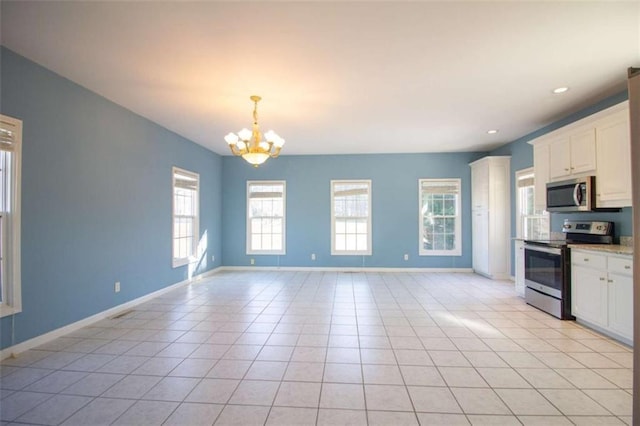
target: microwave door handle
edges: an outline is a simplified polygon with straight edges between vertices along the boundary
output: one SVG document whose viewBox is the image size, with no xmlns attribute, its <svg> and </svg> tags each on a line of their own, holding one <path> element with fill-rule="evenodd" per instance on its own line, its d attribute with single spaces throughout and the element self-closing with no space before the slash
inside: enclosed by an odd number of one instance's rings
<svg viewBox="0 0 640 426">
<path fill-rule="evenodd" d="M 580 184 L 576 184 L 574 188 L 573 195 L 573 199 L 575 203 L 576 206 L 580 206 L 581 204 L 581 198 Z"/>
</svg>

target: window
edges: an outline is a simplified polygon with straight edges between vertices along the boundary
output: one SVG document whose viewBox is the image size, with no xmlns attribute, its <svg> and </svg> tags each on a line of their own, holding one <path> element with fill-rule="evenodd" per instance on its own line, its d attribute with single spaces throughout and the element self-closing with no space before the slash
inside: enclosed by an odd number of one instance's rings
<svg viewBox="0 0 640 426">
<path fill-rule="evenodd" d="M 371 180 L 349 180 L 347 181 L 331 181 L 331 206 L 332 216 L 331 220 L 332 242 L 332 255 L 368 255 L 372 254 L 371 221 Z"/>
<path fill-rule="evenodd" d="M 284 181 L 247 181 L 247 254 L 285 254 L 285 192 L 286 186 Z"/>
<path fill-rule="evenodd" d="M 182 266 L 196 260 L 195 257 L 198 240 L 199 230 L 199 175 L 173 166 L 173 262 L 173 267 Z"/>
<path fill-rule="evenodd" d="M 452 255 L 457 256 L 461 255 L 461 218 L 460 214 L 461 208 L 461 179 L 419 179 L 419 200 L 420 206 L 419 223 L 420 237 L 419 255 Z"/>
<path fill-rule="evenodd" d="M 21 301 L 20 248 L 21 239 L 20 230 L 21 162 L 22 121 L 0 115 L 0 317 L 14 314 L 22 311 Z"/>
<path fill-rule="evenodd" d="M 517 219 L 517 237 L 527 239 L 549 239 L 549 234 L 550 224 L 548 211 L 540 210 L 536 210 L 534 202 L 534 196 L 535 190 L 534 186 L 535 180 L 533 168 L 516 171 L 516 182 L 517 190 L 516 197 Z"/>
</svg>

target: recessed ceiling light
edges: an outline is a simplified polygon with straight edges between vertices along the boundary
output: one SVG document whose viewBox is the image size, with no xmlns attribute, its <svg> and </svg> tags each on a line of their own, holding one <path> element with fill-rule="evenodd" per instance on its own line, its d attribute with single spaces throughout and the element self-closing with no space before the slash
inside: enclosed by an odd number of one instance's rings
<svg viewBox="0 0 640 426">
<path fill-rule="evenodd" d="M 557 87 L 559 88 L 555 88 L 553 91 L 554 94 L 559 94 L 567 92 L 570 89 L 567 87 Z"/>
<path fill-rule="evenodd" d="M 494 129 L 490 129 L 492 130 L 488 130 L 487 133 L 490 134 L 494 134 L 498 133 L 498 130 Z"/>
</svg>

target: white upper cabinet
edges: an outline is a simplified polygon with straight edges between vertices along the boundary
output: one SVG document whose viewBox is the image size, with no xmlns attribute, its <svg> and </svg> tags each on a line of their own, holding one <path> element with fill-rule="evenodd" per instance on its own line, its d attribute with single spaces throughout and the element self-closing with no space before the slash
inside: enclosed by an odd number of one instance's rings
<svg viewBox="0 0 640 426">
<path fill-rule="evenodd" d="M 528 143 L 533 144 L 534 170 L 536 178 L 535 195 L 535 207 L 541 209 L 546 208 L 546 182 L 559 181 L 580 176 L 596 175 L 596 208 L 613 208 L 631 206 L 631 191 L 629 120 L 628 102 L 623 102 L 547 134 Z"/>
<path fill-rule="evenodd" d="M 594 128 L 587 128 L 573 134 L 565 135 L 549 142 L 550 154 L 549 174 L 551 180 L 559 180 L 577 175 L 582 175 L 589 172 L 595 172 L 596 168 L 596 137 Z"/>
<path fill-rule="evenodd" d="M 600 123 L 597 128 L 597 151 L 598 163 L 596 183 L 596 207 L 622 207 L 631 205 L 631 173 L 630 150 L 629 117 L 627 110 L 618 113 Z"/>
<path fill-rule="evenodd" d="M 570 153 L 571 155 L 571 142 L 569 136 L 564 136 L 562 137 L 551 140 L 548 145 L 550 154 L 548 167 L 550 179 L 556 179 L 569 177 L 571 174 L 570 166 L 571 162 Z"/>
</svg>

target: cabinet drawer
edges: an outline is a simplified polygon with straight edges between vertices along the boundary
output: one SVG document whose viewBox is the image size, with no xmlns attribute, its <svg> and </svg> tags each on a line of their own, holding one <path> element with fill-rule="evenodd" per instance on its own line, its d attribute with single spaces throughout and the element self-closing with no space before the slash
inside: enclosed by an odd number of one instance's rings
<svg viewBox="0 0 640 426">
<path fill-rule="evenodd" d="M 571 251 L 571 264 L 586 266 L 601 269 L 606 269 L 607 265 L 607 259 L 605 255 L 594 254 L 589 252 L 579 251 Z"/>
<path fill-rule="evenodd" d="M 633 271 L 633 263 L 631 258 L 613 257 L 608 257 L 608 271 L 628 275 L 632 275 Z"/>
</svg>

